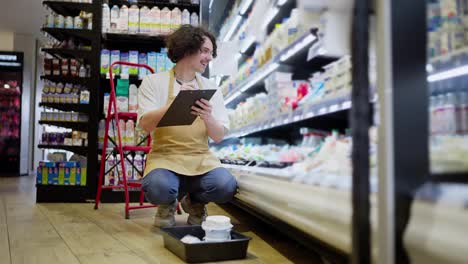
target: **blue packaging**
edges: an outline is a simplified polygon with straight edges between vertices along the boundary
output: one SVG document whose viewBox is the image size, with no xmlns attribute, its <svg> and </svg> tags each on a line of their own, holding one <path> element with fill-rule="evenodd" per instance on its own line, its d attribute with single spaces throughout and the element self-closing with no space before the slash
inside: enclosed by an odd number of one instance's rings
<svg viewBox="0 0 468 264">
<path fill-rule="evenodd" d="M 111 59 L 110 65 L 111 65 L 115 62 L 120 61 L 120 50 L 112 50 L 111 53 L 110 57 Z M 122 65 L 114 65 L 112 68 L 113 75 L 114 74 L 120 74 L 120 67 Z"/>
<path fill-rule="evenodd" d="M 39 164 L 39 166 L 48 168 L 52 168 L 56 167 L 56 163 L 54 162 L 44 161 L 40 161 Z"/>
<path fill-rule="evenodd" d="M 145 53 L 140 53 L 138 63 L 141 64 L 147 65 L 148 64 L 147 59 L 147 54 Z M 148 70 L 145 68 L 139 68 L 139 72 L 138 74 L 140 79 L 144 77 L 144 76 L 148 74 Z"/>
<path fill-rule="evenodd" d="M 132 63 L 138 63 L 138 56 L 139 52 L 137 51 L 129 51 L 129 62 Z M 129 69 L 129 74 L 132 75 L 138 75 L 139 69 L 138 67 L 131 66 Z"/>
<path fill-rule="evenodd" d="M 41 183 L 42 185 L 42 167 L 38 166 L 37 169 L 36 179 L 36 183 L 40 185 Z"/>
<path fill-rule="evenodd" d="M 157 72 L 162 72 L 166 71 L 166 58 L 165 60 L 166 54 L 164 53 L 157 53 Z"/>
<path fill-rule="evenodd" d="M 124 62 L 129 62 L 129 53 L 127 52 L 122 52 L 120 58 L 121 61 Z M 128 75 L 129 73 L 129 67 L 125 65 L 122 65 L 121 69 L 121 73 L 124 74 Z"/>
<path fill-rule="evenodd" d="M 148 66 L 152 68 L 156 73 L 157 71 L 157 53 L 155 52 L 149 52 L 147 56 L 147 60 Z"/>
</svg>

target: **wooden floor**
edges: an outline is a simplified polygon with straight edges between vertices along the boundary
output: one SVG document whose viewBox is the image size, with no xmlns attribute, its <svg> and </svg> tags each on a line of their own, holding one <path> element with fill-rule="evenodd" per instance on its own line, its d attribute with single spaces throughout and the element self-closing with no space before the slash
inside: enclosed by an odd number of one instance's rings
<svg viewBox="0 0 468 264">
<path fill-rule="evenodd" d="M 34 176 L 14 178 L 0 178 L 0 263 L 29 264 L 44 263 L 48 264 L 63 263 L 71 264 L 78 263 L 130 263 L 134 264 L 145 263 L 183 263 L 179 258 L 164 248 L 162 237 L 159 230 L 151 227 L 154 208 L 131 211 L 131 220 L 125 220 L 123 216 L 123 204 L 103 204 L 99 210 L 93 210 L 93 204 L 35 204 L 35 197 Z M 230 261 L 222 263 L 322 263 L 317 255 L 278 233 L 275 229 L 267 226 L 258 220 L 238 209 L 231 206 L 219 207 L 211 204 L 208 208 L 209 214 L 221 214 L 230 216 L 235 226 L 235 230 L 253 238 L 249 244 L 248 255 L 246 260 Z M 183 224 L 186 219 L 186 215 L 177 216 L 177 222 Z"/>
</svg>

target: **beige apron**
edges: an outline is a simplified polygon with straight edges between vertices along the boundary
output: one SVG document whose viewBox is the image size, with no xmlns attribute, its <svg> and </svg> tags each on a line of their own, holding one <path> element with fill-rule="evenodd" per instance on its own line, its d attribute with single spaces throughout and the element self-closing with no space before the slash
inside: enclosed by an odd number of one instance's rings
<svg viewBox="0 0 468 264">
<path fill-rule="evenodd" d="M 206 127 L 203 120 L 198 116 L 192 125 L 186 126 L 175 126 L 156 128 L 152 133 L 152 139 L 151 150 L 147 157 L 146 167 L 144 173 L 145 176 L 154 169 L 160 168 L 167 169 L 182 175 L 191 176 L 201 175 L 216 168 L 221 166 L 219 159 L 210 152 L 208 144 L 208 136 Z M 170 72 L 168 98 L 167 104 L 171 104 L 174 99 L 174 72 L 172 68 Z M 200 89 L 202 88 L 201 81 L 196 77 L 197 82 Z"/>
</svg>

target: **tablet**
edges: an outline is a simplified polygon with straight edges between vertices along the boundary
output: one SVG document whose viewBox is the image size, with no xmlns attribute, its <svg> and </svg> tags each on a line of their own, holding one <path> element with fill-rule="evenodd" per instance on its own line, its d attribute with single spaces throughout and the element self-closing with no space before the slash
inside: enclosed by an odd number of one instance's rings
<svg viewBox="0 0 468 264">
<path fill-rule="evenodd" d="M 210 89 L 206 90 L 184 90 L 180 91 L 174 100 L 165 114 L 160 121 L 157 127 L 178 126 L 191 125 L 194 121 L 198 117 L 190 113 L 192 111 L 191 107 L 194 106 L 196 101 L 202 99 L 202 98 L 209 101 L 214 94 L 218 90 L 214 89 Z"/>
</svg>

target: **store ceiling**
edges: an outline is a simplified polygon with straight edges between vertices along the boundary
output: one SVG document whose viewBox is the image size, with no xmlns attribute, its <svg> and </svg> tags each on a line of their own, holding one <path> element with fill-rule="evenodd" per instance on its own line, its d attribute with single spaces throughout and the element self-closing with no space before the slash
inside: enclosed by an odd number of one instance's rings
<svg viewBox="0 0 468 264">
<path fill-rule="evenodd" d="M 0 31 L 4 31 L 17 33 L 22 34 L 31 34 L 37 37 L 41 37 L 40 28 L 42 26 L 46 11 L 42 6 L 42 1 L 38 0 L 0 0 L 2 8 L 0 11 Z"/>
</svg>

